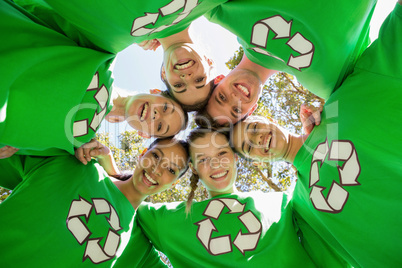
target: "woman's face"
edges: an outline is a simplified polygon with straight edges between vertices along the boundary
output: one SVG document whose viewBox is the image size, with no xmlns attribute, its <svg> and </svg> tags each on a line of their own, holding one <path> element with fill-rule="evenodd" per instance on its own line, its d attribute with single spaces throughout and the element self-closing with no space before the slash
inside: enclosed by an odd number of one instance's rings
<svg viewBox="0 0 402 268">
<path fill-rule="evenodd" d="M 277 125 L 262 118 L 255 117 L 251 117 L 239 123 L 234 127 L 233 136 L 233 143 L 236 151 L 248 158 L 262 162 L 272 161 L 282 159 L 286 154 L 289 144 L 288 133 Z"/>
<path fill-rule="evenodd" d="M 192 44 L 179 43 L 168 48 L 164 53 L 164 65 L 162 69 L 162 77 L 167 81 L 171 88 L 171 92 L 176 99 L 182 104 L 187 105 L 193 105 L 205 101 L 211 90 L 211 84 L 209 83 L 211 80 L 210 71 L 212 67 L 206 58 L 199 56 Z"/>
<path fill-rule="evenodd" d="M 136 190 L 145 195 L 151 195 L 165 190 L 171 187 L 174 182 L 179 178 L 187 167 L 188 157 L 186 151 L 179 143 L 175 143 L 170 140 L 165 140 L 160 142 L 148 150 L 140 159 L 138 165 L 134 171 L 133 178 L 133 183 Z"/>
<path fill-rule="evenodd" d="M 235 155 L 229 145 L 228 141 L 224 135 L 215 132 L 213 133 L 207 133 L 204 137 L 198 138 L 190 144 L 190 153 L 194 169 L 203 184 L 209 192 L 212 197 L 221 194 L 232 193 L 234 189 L 234 184 L 237 174 Z"/>
<path fill-rule="evenodd" d="M 154 137 L 168 137 L 173 136 L 179 132 L 185 124 L 184 113 L 181 107 L 175 101 L 157 94 L 137 94 L 129 99 L 126 105 L 126 119 L 129 125 L 135 129 Z"/>
</svg>

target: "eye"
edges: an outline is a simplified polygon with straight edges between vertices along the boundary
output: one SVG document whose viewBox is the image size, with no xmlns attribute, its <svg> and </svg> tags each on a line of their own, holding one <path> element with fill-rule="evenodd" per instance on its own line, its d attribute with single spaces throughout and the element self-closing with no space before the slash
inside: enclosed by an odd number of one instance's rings
<svg viewBox="0 0 402 268">
<path fill-rule="evenodd" d="M 184 87 L 183 86 L 183 84 L 181 83 L 176 83 L 178 84 L 174 84 L 173 87 L 178 88 Z"/>
<path fill-rule="evenodd" d="M 198 162 L 199 163 L 204 163 L 206 160 L 206 158 L 201 158 L 203 159 L 199 159 Z"/>
<path fill-rule="evenodd" d="M 224 95 L 220 93 L 219 94 L 219 98 L 223 101 L 227 100 L 226 99 Z"/>
<path fill-rule="evenodd" d="M 152 152 L 153 157 L 157 160 L 159 160 L 159 156 L 154 152 Z"/>
<path fill-rule="evenodd" d="M 169 168 L 168 167 L 168 171 L 172 174 L 175 175 L 176 173 L 173 169 Z"/>
<path fill-rule="evenodd" d="M 166 111 L 168 107 L 167 108 L 167 103 L 165 103 L 163 108 L 163 112 L 167 112 Z"/>
<path fill-rule="evenodd" d="M 157 131 L 159 132 L 160 131 L 162 127 L 162 123 L 159 123 L 158 126 Z"/>
<path fill-rule="evenodd" d="M 206 77 L 202 77 L 198 78 L 194 81 L 197 83 L 198 83 L 202 82 L 205 78 Z"/>
<path fill-rule="evenodd" d="M 257 131 L 257 123 L 255 123 L 253 128 L 253 132 L 256 133 Z"/>
<path fill-rule="evenodd" d="M 240 114 L 241 113 L 241 109 L 237 107 L 233 108 L 233 111 L 236 113 Z"/>
</svg>

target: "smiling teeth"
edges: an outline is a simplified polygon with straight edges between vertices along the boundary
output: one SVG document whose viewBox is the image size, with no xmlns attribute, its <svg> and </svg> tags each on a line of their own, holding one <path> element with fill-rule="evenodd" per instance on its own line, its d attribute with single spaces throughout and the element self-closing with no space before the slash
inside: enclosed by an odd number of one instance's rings
<svg viewBox="0 0 402 268">
<path fill-rule="evenodd" d="M 188 61 L 187 63 L 181 64 L 176 64 L 175 67 L 176 69 L 181 70 L 186 69 L 194 65 L 196 63 L 192 60 Z"/>
<path fill-rule="evenodd" d="M 270 141 L 271 143 L 272 136 L 270 135 L 271 136 L 267 139 L 265 151 L 268 151 L 270 146 Z"/>
<path fill-rule="evenodd" d="M 227 171 L 225 171 L 218 174 L 210 176 L 215 179 L 220 178 L 224 176 L 229 172 Z"/>
<path fill-rule="evenodd" d="M 240 89 L 243 93 L 244 95 L 249 96 L 249 94 L 250 94 L 248 89 L 245 87 L 239 84 L 237 85 L 238 89 Z"/>
<path fill-rule="evenodd" d="M 145 103 L 144 106 L 140 119 L 142 121 L 144 120 L 146 116 L 148 111 L 149 105 L 148 103 Z"/>
<path fill-rule="evenodd" d="M 152 184 L 156 184 L 158 183 L 154 180 L 145 172 L 145 176 Z"/>
</svg>

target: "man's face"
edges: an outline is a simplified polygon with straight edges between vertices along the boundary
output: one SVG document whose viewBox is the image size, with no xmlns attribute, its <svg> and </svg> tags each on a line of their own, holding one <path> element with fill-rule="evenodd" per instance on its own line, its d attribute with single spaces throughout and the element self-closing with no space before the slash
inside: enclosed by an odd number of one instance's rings
<svg viewBox="0 0 402 268">
<path fill-rule="evenodd" d="M 188 105 L 193 105 L 205 101 L 211 90 L 210 79 L 211 81 L 210 72 L 211 66 L 208 65 L 206 58 L 201 56 L 194 50 L 194 46 L 187 44 L 177 44 L 168 48 L 164 53 L 164 66 L 162 70 L 162 76 L 168 83 L 171 89 L 171 93 L 181 104 Z"/>
<path fill-rule="evenodd" d="M 261 93 L 263 84 L 256 74 L 256 73 L 246 69 L 239 69 L 235 68 L 218 84 L 211 96 L 206 108 L 208 114 L 220 125 L 227 125 L 229 122 L 233 124 L 237 122 L 255 109 L 258 100 Z"/>
</svg>

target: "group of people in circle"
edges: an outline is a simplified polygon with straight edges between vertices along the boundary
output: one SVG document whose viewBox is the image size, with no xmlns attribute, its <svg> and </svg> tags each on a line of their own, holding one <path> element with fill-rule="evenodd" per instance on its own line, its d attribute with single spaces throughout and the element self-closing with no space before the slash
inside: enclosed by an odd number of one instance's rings
<svg viewBox="0 0 402 268">
<path fill-rule="evenodd" d="M 2 72 L 0 103 L 0 186 L 12 190 L 12 194 L 0 205 L 0 230 L 7 230 L 0 240 L 8 248 L 0 252 L 0 258 L 11 267 L 88 267 L 164 267 L 156 249 L 167 255 L 173 267 L 249 267 L 254 266 L 291 267 L 391 267 L 399 264 L 402 214 L 399 193 L 402 170 L 398 133 L 402 111 L 398 103 L 402 93 L 402 38 L 402 9 L 400 0 L 384 22 L 377 41 L 368 41 L 370 19 L 377 1 L 299 4 L 291 0 L 271 4 L 263 0 L 171 0 L 142 2 L 134 0 L 107 1 L 5 0 L 0 5 L 3 43 L 0 47 Z M 279 71 L 293 73 L 303 85 L 327 101 L 322 109 L 301 104 L 301 117 L 305 135 L 292 134 L 267 118 L 253 115 L 265 81 Z M 161 46 L 164 52 L 161 75 L 167 90 L 123 97 L 113 93 L 111 73 L 108 69 L 116 54 L 134 42 L 149 51 Z M 202 52 L 202 44 L 194 44 L 187 30 L 191 22 L 202 15 L 236 34 L 245 52 L 238 66 L 226 76 L 214 77 L 212 60 Z M 286 161 L 298 168 L 298 180 L 293 193 L 237 192 L 234 185 L 237 175 L 237 157 L 259 162 Z M 139 159 L 134 171 L 122 171 L 116 166 L 111 150 L 93 138 L 103 118 L 112 123 L 125 121 L 143 137 L 155 139 Z M 147 196 L 169 189 L 189 168 L 192 174 L 189 184 L 191 190 L 186 202 L 151 204 L 143 202 Z M 183 142 L 175 136 L 189 126 L 188 112 L 195 112 L 197 126 Z M 197 203 L 192 200 L 199 180 L 209 192 L 209 199 Z"/>
</svg>

